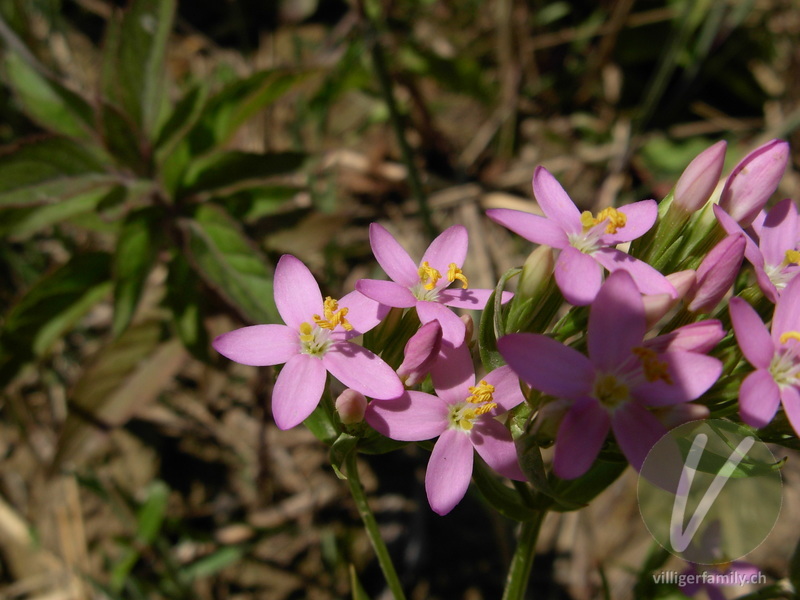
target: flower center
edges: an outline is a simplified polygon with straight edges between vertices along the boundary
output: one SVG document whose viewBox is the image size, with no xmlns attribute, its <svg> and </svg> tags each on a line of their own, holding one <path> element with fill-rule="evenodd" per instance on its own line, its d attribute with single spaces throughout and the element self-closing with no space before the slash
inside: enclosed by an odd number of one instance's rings
<svg viewBox="0 0 800 600">
<path fill-rule="evenodd" d="M 301 345 L 301 352 L 313 356 L 321 357 L 328 349 L 331 344 L 330 335 L 330 329 L 324 329 L 320 327 L 314 326 L 307 322 L 303 322 L 300 326 L 299 331 L 299 337 Z"/>
<path fill-rule="evenodd" d="M 779 338 L 779 343 L 786 347 L 780 348 L 773 357 L 768 369 L 774 380 L 780 386 L 793 386 L 800 385 L 800 349 L 800 332 L 796 331 L 786 331 Z M 793 340 L 795 343 L 788 343 Z"/>
<path fill-rule="evenodd" d="M 618 229 L 623 228 L 627 222 L 627 215 L 612 207 L 608 207 L 600 211 L 595 218 L 590 211 L 584 211 L 581 215 L 581 223 L 585 231 L 607 220 L 605 231 L 608 235 L 617 233 Z"/>
<path fill-rule="evenodd" d="M 469 387 L 469 391 L 471 395 L 466 398 L 465 401 L 451 406 L 449 416 L 450 426 L 453 428 L 458 428 L 465 432 L 469 432 L 473 427 L 476 419 L 497 407 L 497 403 L 493 401 L 494 386 L 482 379 L 478 385 Z"/>
<path fill-rule="evenodd" d="M 341 325 L 346 331 L 350 331 L 354 328 L 345 318 L 350 309 L 346 308 L 339 308 L 336 300 L 328 296 L 325 299 L 323 307 L 324 318 L 317 315 L 313 315 L 313 320 L 317 326 L 324 329 L 333 330 L 337 325 Z"/>
<path fill-rule="evenodd" d="M 602 405 L 609 409 L 613 409 L 630 399 L 628 386 L 614 375 L 610 374 L 598 374 L 594 384 L 593 393 L 595 398 L 599 400 Z"/>
<path fill-rule="evenodd" d="M 437 285 L 442 276 L 438 270 L 430 266 L 429 262 L 425 261 L 418 269 L 419 281 L 411 290 L 414 295 L 418 300 L 429 301 L 436 301 L 438 298 L 438 292 Z M 468 280 L 461 269 L 454 263 L 450 263 L 446 275 L 446 279 L 450 284 L 457 280 L 462 283 L 462 289 L 467 289 L 468 285 Z"/>
<path fill-rule="evenodd" d="M 784 260 L 779 264 L 764 264 L 764 270 L 767 276 L 773 284 L 779 290 L 783 290 L 789 282 L 797 273 L 797 269 L 788 267 L 797 267 L 800 263 L 800 253 L 795 249 L 786 250 Z"/>
<path fill-rule="evenodd" d="M 672 385 L 673 381 L 668 371 L 669 364 L 664 361 L 659 360 L 656 352 L 651 349 L 643 347 L 635 347 L 632 351 L 634 355 L 638 357 L 641 361 L 645 377 L 647 381 L 652 382 L 662 380 L 666 383 Z"/>
</svg>

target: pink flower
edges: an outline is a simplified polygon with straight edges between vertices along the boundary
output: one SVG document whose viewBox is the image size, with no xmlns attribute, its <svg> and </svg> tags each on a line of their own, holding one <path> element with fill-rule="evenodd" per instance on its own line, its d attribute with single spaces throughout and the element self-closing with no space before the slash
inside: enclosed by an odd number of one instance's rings
<svg viewBox="0 0 800 600">
<path fill-rule="evenodd" d="M 750 152 L 733 170 L 726 181 L 721 194 L 719 206 L 743 227 L 749 226 L 776 190 L 788 163 L 789 157 L 789 146 L 786 141 L 775 139 Z"/>
<path fill-rule="evenodd" d="M 554 473 L 568 480 L 584 474 L 595 460 L 610 428 L 625 456 L 636 469 L 640 469 L 647 453 L 667 430 L 650 409 L 668 406 L 693 400 L 705 392 L 718 378 L 723 368 L 719 360 L 696 352 L 679 349 L 683 343 L 690 347 L 703 347 L 707 344 L 695 338 L 701 333 L 699 327 L 684 339 L 657 342 L 676 347 L 661 354 L 642 341 L 647 328 L 643 301 L 631 276 L 622 271 L 612 273 L 605 282 L 591 307 L 588 326 L 588 357 L 544 335 L 522 333 L 507 335 L 498 340 L 498 348 L 503 357 L 524 381 L 547 395 L 571 401 L 571 405 L 558 431 L 554 461 Z M 704 331 L 709 338 L 717 338 L 719 327 L 710 327 Z"/>
<path fill-rule="evenodd" d="M 337 301 L 329 297 L 323 301 L 318 285 L 307 267 L 294 256 L 283 255 L 276 266 L 274 281 L 274 296 L 278 310 L 286 325 L 272 324 L 244 327 L 219 336 L 213 342 L 214 348 L 225 357 L 244 365 L 263 366 L 286 363 L 275 383 L 272 398 L 272 408 L 275 421 L 279 428 L 288 429 L 300 423 L 314 411 L 323 393 L 327 371 L 348 387 L 374 398 L 388 399 L 401 395 L 404 388 L 394 371 L 381 359 L 366 349 L 347 341 L 375 327 L 386 314 L 386 308 L 354 291 Z"/>
<path fill-rule="evenodd" d="M 547 218 L 511 209 L 489 209 L 487 214 L 491 219 L 532 242 L 550 246 L 561 250 L 555 266 L 555 279 L 566 300 L 575 305 L 588 305 L 594 300 L 602 284 L 603 266 L 610 271 L 624 270 L 632 275 L 640 292 L 647 294 L 668 294 L 675 299 L 676 291 L 663 275 L 649 265 L 615 248 L 617 244 L 634 240 L 648 231 L 657 219 L 657 206 L 654 200 L 641 201 L 615 209 L 607 207 L 594 217 L 587 211 L 581 213 L 555 178 L 544 167 L 537 167 L 533 179 L 533 193 Z"/>
<path fill-rule="evenodd" d="M 675 205 L 687 212 L 694 212 L 703 207 L 710 197 L 719 182 L 724 162 L 726 147 L 726 141 L 720 141 L 711 146 L 695 157 L 687 167 L 676 184 L 673 196 Z"/>
<path fill-rule="evenodd" d="M 728 292 L 731 288 L 741 267 L 744 256 L 746 243 L 745 236 L 741 234 L 730 235 L 717 244 L 704 258 L 696 271 L 695 281 L 684 299 L 689 302 L 687 308 L 690 312 L 699 313 L 708 313 L 712 311 Z"/>
<path fill-rule="evenodd" d="M 745 378 L 740 388 L 739 409 L 743 421 L 754 427 L 763 427 L 771 421 L 781 403 L 794 430 L 800 435 L 800 278 L 795 278 L 787 286 L 776 304 L 770 333 L 755 310 L 742 298 L 732 298 L 730 302 L 730 315 L 737 342 L 745 357 L 756 369 Z"/>
<path fill-rule="evenodd" d="M 368 297 L 387 306 L 402 308 L 415 308 L 422 323 L 438 320 L 442 328 L 443 338 L 451 346 L 458 346 L 464 343 L 466 330 L 463 320 L 445 307 L 482 310 L 493 290 L 468 288 L 468 279 L 461 269 L 467 253 L 468 237 L 466 228 L 456 225 L 449 227 L 433 241 L 424 254 L 420 264 L 416 265 L 408 254 L 385 228 L 374 222 L 370 227 L 370 242 L 376 260 L 392 281 L 364 279 L 357 282 L 356 289 Z M 503 292 L 503 303 L 511 299 L 512 293 Z M 462 287 L 448 289 L 455 281 Z"/>
<path fill-rule="evenodd" d="M 754 268 L 760 289 L 771 302 L 776 303 L 781 292 L 800 270 L 800 253 L 796 250 L 798 243 L 799 226 L 797 209 L 791 199 L 785 199 L 773 207 L 763 218 L 753 222 L 752 226 L 759 234 L 756 242 L 751 237 L 746 236 L 745 256 Z M 737 222 L 720 207 L 715 205 L 714 211 L 718 220 L 728 234 L 745 233 Z"/>
<path fill-rule="evenodd" d="M 726 596 L 720 588 L 730 586 L 741 586 L 759 581 L 763 576 L 762 571 L 754 564 L 742 561 L 732 561 L 732 562 L 714 566 L 711 570 L 705 569 L 701 572 L 697 565 L 693 563 L 679 575 L 679 589 L 686 597 L 692 597 L 698 594 L 701 590 L 705 592 L 709 600 L 726 600 Z"/>
<path fill-rule="evenodd" d="M 374 401 L 369 404 L 365 418 L 373 428 L 390 438 L 403 441 L 421 441 L 439 436 L 433 449 L 428 465 L 425 482 L 429 504 L 436 513 L 443 515 L 451 511 L 465 495 L 471 477 L 473 465 L 473 449 L 497 472 L 512 479 L 525 480 L 517 459 L 515 447 L 509 430 L 495 418 L 524 401 L 518 379 L 509 367 L 501 367 L 486 375 L 477 385 L 470 353 L 465 345 L 455 348 L 447 348 L 434 367 L 432 375 L 436 396 L 409 390 L 401 397 L 386 401 Z"/>
</svg>

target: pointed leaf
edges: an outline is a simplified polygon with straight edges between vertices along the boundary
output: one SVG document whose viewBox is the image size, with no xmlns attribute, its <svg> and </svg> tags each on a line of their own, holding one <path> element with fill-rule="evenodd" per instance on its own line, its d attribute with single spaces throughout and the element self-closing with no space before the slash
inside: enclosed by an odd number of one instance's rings
<svg viewBox="0 0 800 600">
<path fill-rule="evenodd" d="M 167 280 L 167 294 L 165 300 L 173 315 L 173 319 L 178 335 L 186 348 L 197 359 L 205 362 L 209 361 L 209 337 L 204 322 L 204 297 L 202 293 L 201 281 L 192 269 L 185 257 L 181 254 L 177 254 L 169 265 L 169 272 Z"/>
<path fill-rule="evenodd" d="M 187 220 L 182 223 L 187 235 L 187 256 L 201 277 L 235 308 L 252 324 L 281 322 L 274 303 L 271 271 L 262 255 L 247 238 L 235 222 L 221 207 L 211 204 L 198 206 L 193 219 Z"/>
<path fill-rule="evenodd" d="M 306 159 L 306 155 L 302 153 L 290 152 L 257 154 L 238 151 L 225 151 L 200 159 L 190 166 L 183 183 L 185 189 L 180 193 L 186 194 L 202 191 L 214 190 L 232 186 L 246 181 L 259 180 L 274 176 L 293 172 L 300 168 Z"/>
<path fill-rule="evenodd" d="M 207 99 L 208 94 L 207 87 L 200 83 L 188 91 L 174 107 L 169 117 L 159 132 L 155 145 L 159 156 L 166 157 L 173 151 L 175 147 L 191 130 L 201 115 Z"/>
<path fill-rule="evenodd" d="M 351 588 L 351 596 L 352 600 L 370 600 L 359 579 L 354 565 L 352 563 L 349 565 L 349 569 Z"/>
</svg>

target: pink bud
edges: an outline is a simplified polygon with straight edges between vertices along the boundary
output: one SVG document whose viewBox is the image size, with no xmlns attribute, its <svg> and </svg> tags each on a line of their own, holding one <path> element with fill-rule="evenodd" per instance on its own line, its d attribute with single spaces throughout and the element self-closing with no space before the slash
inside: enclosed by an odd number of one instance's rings
<svg viewBox="0 0 800 600">
<path fill-rule="evenodd" d="M 712 350 L 725 336 L 725 331 L 719 320 L 710 319 L 689 324 L 662 335 L 650 339 L 645 342 L 646 347 L 658 353 L 673 351 L 685 351 L 705 354 Z"/>
<path fill-rule="evenodd" d="M 714 247 L 703 260 L 697 270 L 695 283 L 687 296 L 691 301 L 688 307 L 689 311 L 697 313 L 710 313 L 722 299 L 731 287 L 739 271 L 743 260 L 746 243 L 744 234 L 729 235 Z"/>
<path fill-rule="evenodd" d="M 788 163 L 789 155 L 789 146 L 786 141 L 775 139 L 749 153 L 733 170 L 727 179 L 720 198 L 720 206 L 744 228 L 749 226 L 776 190 Z"/>
<path fill-rule="evenodd" d="M 363 420 L 367 403 L 365 396 L 359 392 L 349 388 L 347 388 L 338 396 L 335 402 L 335 408 L 343 424 L 352 424 L 359 423 Z"/>
<path fill-rule="evenodd" d="M 674 192 L 674 204 L 688 212 L 694 212 L 700 209 L 708 200 L 719 182 L 724 162 L 726 147 L 726 141 L 720 141 L 709 147 L 694 158 L 684 171 L 677 183 Z"/>
<path fill-rule="evenodd" d="M 414 386 L 425 378 L 436 360 L 441 346 L 442 336 L 442 329 L 438 321 L 434 320 L 423 325 L 408 341 L 404 350 L 404 361 L 397 370 L 398 376 L 405 382 L 406 386 Z"/>
<path fill-rule="evenodd" d="M 691 269 L 670 274 L 665 277 L 673 286 L 677 293 L 675 297 L 669 294 L 660 294 L 646 295 L 642 296 L 648 327 L 652 326 L 668 313 L 688 292 L 695 283 L 695 271 Z"/>
</svg>

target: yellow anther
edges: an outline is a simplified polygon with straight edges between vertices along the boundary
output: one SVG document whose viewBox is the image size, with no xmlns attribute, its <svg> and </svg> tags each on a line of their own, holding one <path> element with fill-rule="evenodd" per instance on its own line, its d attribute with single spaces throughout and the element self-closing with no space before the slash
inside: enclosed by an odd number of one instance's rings
<svg viewBox="0 0 800 600">
<path fill-rule="evenodd" d="M 781 334 L 779 340 L 780 344 L 787 344 L 788 340 L 792 339 L 800 341 L 800 332 L 796 331 L 788 331 Z"/>
<path fill-rule="evenodd" d="M 461 269 L 454 263 L 450 263 L 448 268 L 447 277 L 448 281 L 451 282 L 458 280 L 462 282 L 462 289 L 468 289 L 468 281 L 466 277 L 463 273 Z"/>
<path fill-rule="evenodd" d="M 646 379 L 651 382 L 662 380 L 666 383 L 671 385 L 673 382 L 668 370 L 669 366 L 666 362 L 659 360 L 656 352 L 651 349 L 643 347 L 636 347 L 631 351 L 641 360 Z"/>
<path fill-rule="evenodd" d="M 581 223 L 584 228 L 588 229 L 608 220 L 605 231 L 608 235 L 616 233 L 618 229 L 623 228 L 627 222 L 627 215 L 612 207 L 608 207 L 600 211 L 596 217 L 592 216 L 591 211 L 584 211 L 581 215 Z"/>
<path fill-rule="evenodd" d="M 434 289 L 439 279 L 441 279 L 441 275 L 439 271 L 429 265 L 428 261 L 424 261 L 418 270 L 420 281 L 426 290 L 430 290 Z"/>
<path fill-rule="evenodd" d="M 481 404 L 493 401 L 493 394 L 495 390 L 494 385 L 488 384 L 485 380 L 481 380 L 478 385 L 469 387 L 468 389 L 471 394 L 466 400 L 467 402 L 475 404 Z"/>
<path fill-rule="evenodd" d="M 341 325 L 346 331 L 350 331 L 354 328 L 345 318 L 349 310 L 347 307 L 339 309 L 337 301 L 330 297 L 326 297 L 323 307 L 324 318 L 317 315 L 313 315 L 314 322 L 321 328 L 333 330 L 336 326 Z"/>
<path fill-rule="evenodd" d="M 312 327 L 310 323 L 304 321 L 300 326 L 300 340 L 304 342 L 309 342 L 313 341 Z"/>
<path fill-rule="evenodd" d="M 795 264 L 800 265 L 800 252 L 794 249 L 785 251 L 785 256 L 784 263 L 786 267 L 791 264 Z"/>
<path fill-rule="evenodd" d="M 497 403 L 493 402 L 489 402 L 478 407 L 476 407 L 475 412 L 476 416 L 484 415 L 497 407 Z"/>
<path fill-rule="evenodd" d="M 598 378 L 594 386 L 594 393 L 596 398 L 605 404 L 613 406 L 629 398 L 629 391 L 628 386 L 621 382 L 613 375 L 606 374 Z"/>
</svg>

